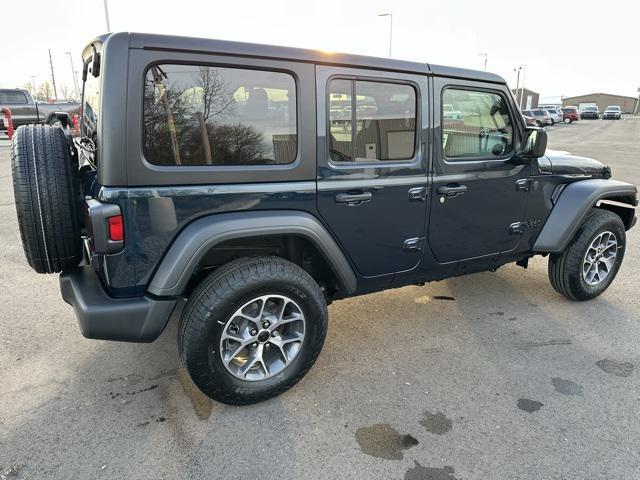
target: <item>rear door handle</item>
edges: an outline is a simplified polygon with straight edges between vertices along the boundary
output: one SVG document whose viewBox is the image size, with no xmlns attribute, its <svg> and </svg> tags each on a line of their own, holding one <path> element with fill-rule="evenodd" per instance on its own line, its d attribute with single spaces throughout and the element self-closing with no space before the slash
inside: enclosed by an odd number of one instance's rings
<svg viewBox="0 0 640 480">
<path fill-rule="evenodd" d="M 438 187 L 437 192 L 438 194 L 450 197 L 454 197 L 464 193 L 468 190 L 466 185 L 461 185 L 455 184 L 457 185 L 452 185 L 442 186 Z"/>
<path fill-rule="evenodd" d="M 358 205 L 362 203 L 370 201 L 372 198 L 372 192 L 363 192 L 361 193 L 341 193 L 335 196 L 335 201 L 338 203 L 346 203 L 350 205 Z"/>
</svg>

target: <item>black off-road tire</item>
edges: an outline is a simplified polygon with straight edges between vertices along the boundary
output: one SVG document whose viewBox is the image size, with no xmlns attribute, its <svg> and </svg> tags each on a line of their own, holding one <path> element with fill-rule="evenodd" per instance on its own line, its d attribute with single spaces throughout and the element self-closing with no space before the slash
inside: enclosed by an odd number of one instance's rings
<svg viewBox="0 0 640 480">
<path fill-rule="evenodd" d="M 73 162 L 61 128 L 44 125 L 19 126 L 11 143 L 11 159 L 14 193 L 18 220 L 23 247 L 29 265 L 38 273 L 55 273 L 77 266 L 82 258 L 82 244 L 80 226 L 80 184 L 77 166 Z"/>
<path fill-rule="evenodd" d="M 219 268 L 203 280 L 193 292 L 182 314 L 178 330 L 178 347 L 182 362 L 195 384 L 204 394 L 217 401 L 232 405 L 245 405 L 260 402 L 283 393 L 297 383 L 313 365 L 322 348 L 327 330 L 328 316 L 325 298 L 317 283 L 308 273 L 290 261 L 277 257 L 245 257 L 233 261 Z M 301 307 L 306 320 L 304 340 L 298 354 L 284 370 L 274 376 L 258 381 L 245 381 L 231 374 L 223 364 L 219 350 L 221 336 L 227 322 L 236 310 L 255 297 L 268 294 L 285 295 L 292 299 Z"/>
<path fill-rule="evenodd" d="M 582 301 L 592 299 L 600 295 L 607 289 L 614 279 L 624 258 L 626 239 L 624 224 L 619 216 L 609 211 L 598 208 L 594 208 L 588 215 L 584 222 L 563 253 L 550 255 L 548 263 L 548 273 L 551 285 L 560 294 L 572 300 Z M 583 263 L 587 250 L 596 237 L 604 231 L 609 231 L 615 234 L 618 244 L 616 259 L 612 270 L 604 280 L 596 285 L 590 285 L 585 282 L 582 273 Z"/>
</svg>

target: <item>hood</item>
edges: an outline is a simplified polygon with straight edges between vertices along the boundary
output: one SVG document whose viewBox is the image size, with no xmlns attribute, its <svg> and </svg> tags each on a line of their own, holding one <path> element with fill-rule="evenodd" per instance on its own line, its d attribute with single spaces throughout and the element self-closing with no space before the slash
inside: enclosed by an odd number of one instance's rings
<svg viewBox="0 0 640 480">
<path fill-rule="evenodd" d="M 586 157 L 572 155 L 565 151 L 546 150 L 545 156 L 551 163 L 551 173 L 555 175 L 578 175 L 582 176 L 587 175 L 596 178 L 609 178 L 610 174 L 610 169 L 597 160 Z"/>
</svg>

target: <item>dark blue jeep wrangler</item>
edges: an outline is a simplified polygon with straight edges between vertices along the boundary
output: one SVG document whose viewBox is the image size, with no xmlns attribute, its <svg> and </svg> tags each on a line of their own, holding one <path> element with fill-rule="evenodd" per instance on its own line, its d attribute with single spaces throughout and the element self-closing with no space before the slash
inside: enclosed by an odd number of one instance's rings
<svg viewBox="0 0 640 480">
<path fill-rule="evenodd" d="M 83 335 L 89 338 L 150 343 L 160 335 L 179 300 L 186 300 L 180 321 L 178 340 L 181 358 L 197 386 L 210 397 L 229 404 L 246 404 L 269 398 L 291 387 L 311 368 L 322 347 L 327 329 L 327 304 L 335 299 L 497 268 L 512 261 L 525 268 L 532 255 L 548 255 L 550 284 L 561 294 L 576 301 L 595 298 L 610 286 L 624 257 L 626 231 L 635 224 L 636 186 L 610 179 L 611 169 L 589 158 L 546 154 L 546 131 L 526 126 L 503 79 L 493 74 L 419 63 L 223 41 L 118 33 L 97 38 L 84 49 L 82 136 L 72 139 L 65 114 L 59 114 L 60 126 L 21 126 L 12 143 L 12 162 L 16 203 L 25 253 L 31 266 L 40 273 L 59 272 L 63 299 L 74 307 Z"/>
</svg>

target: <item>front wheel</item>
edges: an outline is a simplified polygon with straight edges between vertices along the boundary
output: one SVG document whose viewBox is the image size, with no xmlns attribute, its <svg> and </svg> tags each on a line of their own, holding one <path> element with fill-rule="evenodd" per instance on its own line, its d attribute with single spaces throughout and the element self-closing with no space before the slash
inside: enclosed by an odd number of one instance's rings
<svg viewBox="0 0 640 480">
<path fill-rule="evenodd" d="M 191 377 L 200 390 L 214 400 L 231 405 L 243 405 L 259 402 L 280 394 L 295 385 L 313 365 L 324 343 L 328 322 L 326 301 L 320 287 L 309 274 L 293 263 L 277 257 L 247 257 L 233 261 L 210 274 L 196 289 L 189 300 L 180 321 L 178 340 L 181 359 Z"/>
<path fill-rule="evenodd" d="M 564 123 L 566 124 L 570 124 L 571 122 L 571 118 L 567 117 L 566 116 L 563 120 Z"/>
<path fill-rule="evenodd" d="M 597 297 L 607 289 L 616 276 L 623 259 L 626 238 L 624 225 L 619 216 L 609 211 L 595 208 L 590 213 L 564 252 L 557 254 L 550 254 L 548 268 L 550 283 L 557 292 L 572 300 L 587 300 Z"/>
</svg>

